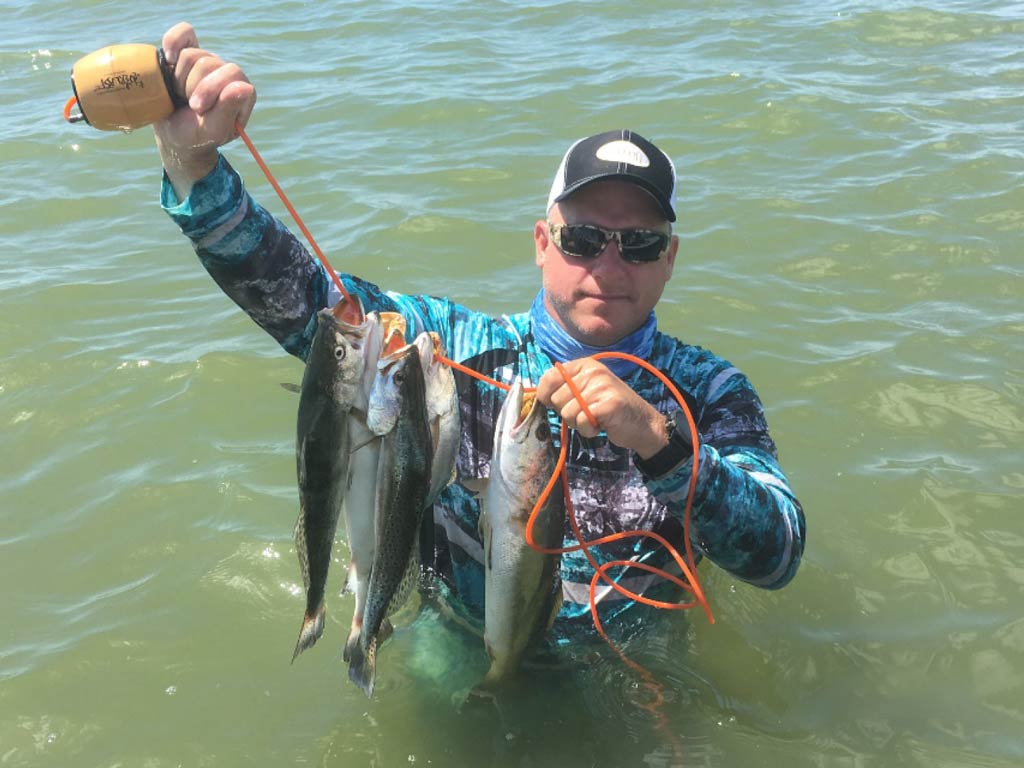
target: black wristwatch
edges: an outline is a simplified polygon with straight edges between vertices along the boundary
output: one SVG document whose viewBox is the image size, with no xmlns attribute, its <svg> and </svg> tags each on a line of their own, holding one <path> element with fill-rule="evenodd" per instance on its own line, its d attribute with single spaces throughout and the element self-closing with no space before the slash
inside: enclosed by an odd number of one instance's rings
<svg viewBox="0 0 1024 768">
<path fill-rule="evenodd" d="M 692 446 L 689 435 L 683 433 L 677 425 L 677 417 L 682 412 L 676 411 L 669 415 L 666 422 L 666 435 L 669 441 L 667 445 L 651 457 L 644 459 L 634 452 L 633 463 L 647 479 L 655 479 L 665 475 L 692 454 Z"/>
</svg>

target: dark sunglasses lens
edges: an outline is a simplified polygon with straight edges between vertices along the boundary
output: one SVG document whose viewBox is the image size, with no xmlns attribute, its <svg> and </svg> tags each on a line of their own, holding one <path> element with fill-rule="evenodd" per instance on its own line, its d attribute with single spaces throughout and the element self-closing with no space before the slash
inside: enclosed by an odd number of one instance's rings
<svg viewBox="0 0 1024 768">
<path fill-rule="evenodd" d="M 566 225 L 561 228 L 560 243 L 561 247 L 564 251 L 580 258 L 589 259 L 596 258 L 604 249 L 607 243 L 607 238 L 601 230 L 585 225 Z"/>
<path fill-rule="evenodd" d="M 621 231 L 622 253 L 623 258 L 632 262 L 650 262 L 658 260 L 661 254 L 666 248 L 668 244 L 668 238 L 665 234 L 648 230 L 625 230 Z"/>
</svg>

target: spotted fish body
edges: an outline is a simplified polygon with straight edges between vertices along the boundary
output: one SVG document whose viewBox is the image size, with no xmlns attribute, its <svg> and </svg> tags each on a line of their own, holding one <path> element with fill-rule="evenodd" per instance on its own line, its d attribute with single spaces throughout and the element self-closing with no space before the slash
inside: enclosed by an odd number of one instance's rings
<svg viewBox="0 0 1024 768">
<path fill-rule="evenodd" d="M 549 628 L 561 605 L 561 586 L 558 573 L 559 556 L 537 552 L 527 544 L 525 534 L 529 515 L 552 474 L 556 463 L 546 409 L 530 395 L 525 399 L 522 380 L 517 378 L 503 404 L 496 424 L 489 478 L 482 502 L 481 521 L 485 563 L 485 645 L 492 662 L 484 680 L 476 689 L 477 694 L 491 694 L 513 674 L 526 654 Z M 562 495 L 557 487 L 539 512 L 533 531 L 533 542 L 544 548 L 553 549 L 561 547 L 565 517 Z"/>
<path fill-rule="evenodd" d="M 373 691 L 378 647 L 391 628 L 386 618 L 401 606 L 416 583 L 419 567 L 418 546 L 420 526 L 431 488 L 432 440 L 427 411 L 425 380 L 416 345 L 407 345 L 400 350 L 381 359 L 369 404 L 367 424 L 373 432 L 382 435 L 377 475 L 376 510 L 376 544 L 359 640 L 348 647 L 349 677 L 370 697 Z"/>
<path fill-rule="evenodd" d="M 317 314 L 317 328 L 309 353 L 301 385 L 297 422 L 296 456 L 300 509 L 295 529 L 295 539 L 306 595 L 306 607 L 293 659 L 319 639 L 324 629 L 326 584 L 337 523 L 349 477 L 351 443 L 350 416 L 354 408 L 367 408 L 366 369 L 368 356 L 379 354 L 381 330 L 378 316 L 373 313 L 363 316 L 360 324 L 350 324 L 329 308 Z"/>
</svg>

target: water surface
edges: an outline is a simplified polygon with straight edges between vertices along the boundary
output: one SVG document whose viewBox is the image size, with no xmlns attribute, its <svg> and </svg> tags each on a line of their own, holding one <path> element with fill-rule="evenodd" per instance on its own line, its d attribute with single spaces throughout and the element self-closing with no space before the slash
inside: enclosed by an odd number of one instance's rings
<svg viewBox="0 0 1024 768">
<path fill-rule="evenodd" d="M 1024 7 L 1021 3 L 704 3 L 514 2 L 180 3 L 170 11 L 136 4 L 0 1 L 6 34 L 0 46 L 0 237 L 0 501 L 0 766 L 447 765 L 675 765 L 674 739 L 687 766 L 1020 766 L 1024 756 L 1024 609 L 1022 304 Z M 601 648 L 573 648 L 576 672 L 538 673 L 509 705 L 506 720 L 455 704 L 486 664 L 483 648 L 429 608 L 405 621 L 382 654 L 380 682 L 372 702 L 348 682 L 339 656 L 353 601 L 334 597 L 324 641 L 289 666 L 302 608 L 291 530 L 297 507 L 293 451 L 296 399 L 277 385 L 303 372 L 219 292 L 157 204 L 159 166 L 150 131 L 107 135 L 60 119 L 74 61 L 106 43 L 152 41 L 183 17 L 196 24 L 203 44 L 244 65 L 260 91 L 249 131 L 334 264 L 393 289 L 441 294 L 495 314 L 525 309 L 539 284 L 530 240 L 560 154 L 576 137 L 626 125 L 660 142 L 680 167 L 680 260 L 657 315 L 663 329 L 733 360 L 758 386 L 786 470 L 808 513 L 808 547 L 797 579 L 781 593 L 762 592 L 701 566 L 718 623 L 672 616 L 636 653 L 663 685 L 660 728 L 637 677 Z M 271 211 L 286 215 L 240 144 L 225 151 Z"/>
</svg>

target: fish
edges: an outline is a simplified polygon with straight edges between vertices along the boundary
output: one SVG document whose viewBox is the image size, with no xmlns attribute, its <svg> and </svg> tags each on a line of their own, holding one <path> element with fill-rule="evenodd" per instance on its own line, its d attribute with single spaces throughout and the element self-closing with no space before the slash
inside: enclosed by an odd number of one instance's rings
<svg viewBox="0 0 1024 768">
<path fill-rule="evenodd" d="M 292 659 L 316 643 L 323 633 L 326 609 L 325 593 L 335 534 L 343 499 L 349 480 L 351 445 L 350 415 L 354 409 L 366 410 L 368 406 L 367 376 L 368 360 L 379 355 L 382 333 L 379 316 L 374 313 L 364 314 L 357 300 L 354 308 L 344 301 L 341 306 L 320 310 L 300 388 L 296 438 L 296 461 L 300 508 L 294 534 L 306 597 L 305 612 Z"/>
<path fill-rule="evenodd" d="M 348 648 L 349 678 L 371 698 L 375 681 L 378 647 L 391 631 L 388 616 L 401 607 L 417 582 L 419 570 L 419 532 L 431 485 L 432 457 L 432 439 L 427 412 L 426 385 L 417 347 L 412 343 L 380 358 L 367 413 L 367 425 L 371 431 L 381 436 L 376 485 L 375 509 L 376 547 L 371 568 L 363 620 L 357 641 Z"/>
<path fill-rule="evenodd" d="M 484 643 L 490 659 L 490 666 L 484 678 L 471 693 L 478 696 L 494 698 L 497 690 L 511 679 L 525 656 L 550 628 L 561 606 L 561 587 L 558 555 L 539 553 L 527 544 L 525 533 L 530 514 L 554 471 L 556 460 L 547 410 L 531 393 L 525 393 L 522 379 L 517 377 L 502 405 L 496 422 L 489 476 L 482 496 L 480 526 L 483 541 L 485 570 Z M 538 513 L 532 532 L 534 543 L 549 550 L 561 547 L 565 522 L 565 505 L 561 494 L 556 488 Z"/>
<path fill-rule="evenodd" d="M 364 376 L 365 400 L 349 413 L 349 436 L 351 451 L 348 482 L 343 503 L 343 515 L 350 558 L 346 587 L 356 597 L 350 630 L 343 653 L 343 661 L 349 661 L 351 649 L 358 639 L 361 630 L 371 569 L 376 548 L 375 513 L 376 480 L 380 451 L 380 437 L 372 432 L 366 424 L 366 414 L 373 382 L 376 377 L 377 365 L 383 350 L 403 347 L 406 322 L 402 314 L 391 312 L 378 312 L 384 341 L 374 350 L 368 350 Z"/>
<path fill-rule="evenodd" d="M 419 335 L 414 342 L 419 353 L 425 381 L 428 418 L 432 435 L 433 453 L 431 486 L 427 501 L 429 506 L 437 497 L 456 477 L 456 461 L 461 437 L 458 398 L 452 368 L 440 361 L 440 357 L 445 353 L 438 333 L 428 332 Z"/>
</svg>

